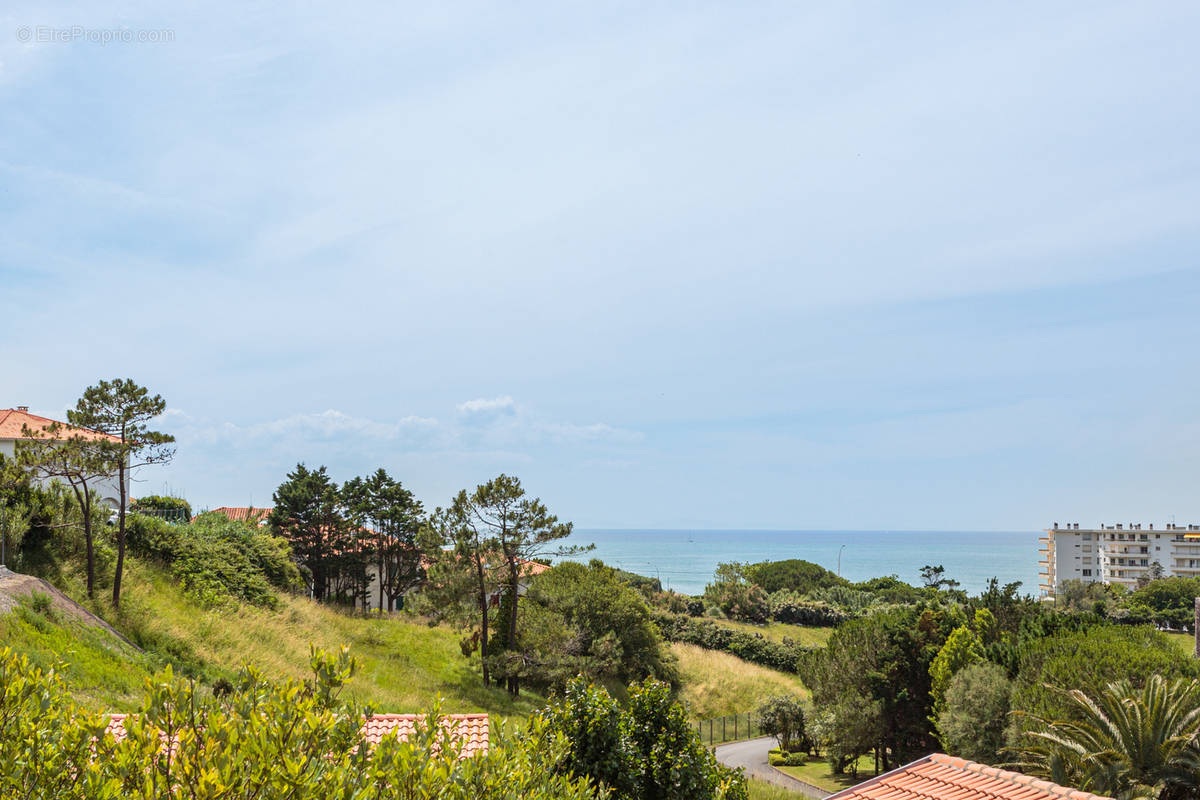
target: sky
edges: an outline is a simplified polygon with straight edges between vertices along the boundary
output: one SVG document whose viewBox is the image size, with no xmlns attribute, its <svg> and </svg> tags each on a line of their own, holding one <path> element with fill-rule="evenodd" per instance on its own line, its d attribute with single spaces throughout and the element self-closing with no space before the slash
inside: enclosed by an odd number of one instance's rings
<svg viewBox="0 0 1200 800">
<path fill-rule="evenodd" d="M 581 527 L 1030 530 L 1061 522 L 1200 521 L 1200 384 L 1195 313 L 1200 299 L 1199 4 L 611 3 L 25 3 L 0 7 L 0 404 L 57 417 L 99 378 L 132 377 L 168 401 L 159 426 L 179 439 L 174 463 L 142 472 L 133 494 L 175 492 L 198 508 L 270 503 L 272 491 L 298 462 L 326 466 L 339 482 L 384 467 L 431 508 L 502 472 L 516 475 L 557 514 Z"/>
</svg>

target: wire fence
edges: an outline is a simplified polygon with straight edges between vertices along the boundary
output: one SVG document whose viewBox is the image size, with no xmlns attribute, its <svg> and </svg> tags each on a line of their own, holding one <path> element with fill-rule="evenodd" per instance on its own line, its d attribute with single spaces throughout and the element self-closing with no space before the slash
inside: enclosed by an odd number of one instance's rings
<svg viewBox="0 0 1200 800">
<path fill-rule="evenodd" d="M 729 715 L 701 720 L 696 723 L 701 741 L 708 746 L 744 739 L 754 738 L 763 735 L 760 715 L 755 712 L 746 712 L 741 714 Z"/>
</svg>

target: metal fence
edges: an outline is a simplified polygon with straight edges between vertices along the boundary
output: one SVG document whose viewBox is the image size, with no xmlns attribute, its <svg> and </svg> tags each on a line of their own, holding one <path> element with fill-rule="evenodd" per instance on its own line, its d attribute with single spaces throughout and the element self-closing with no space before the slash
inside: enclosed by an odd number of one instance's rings
<svg viewBox="0 0 1200 800">
<path fill-rule="evenodd" d="M 697 722 L 699 736 L 704 745 L 711 746 L 726 742 L 758 737 L 762 735 L 760 715 L 756 712 L 747 712 L 739 714 L 724 716 L 702 720 Z"/>
</svg>

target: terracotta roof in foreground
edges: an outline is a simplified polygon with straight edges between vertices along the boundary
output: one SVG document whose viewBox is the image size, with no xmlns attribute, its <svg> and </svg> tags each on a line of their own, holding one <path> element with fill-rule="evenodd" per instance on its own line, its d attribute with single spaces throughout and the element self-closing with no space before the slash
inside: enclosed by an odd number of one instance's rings
<svg viewBox="0 0 1200 800">
<path fill-rule="evenodd" d="M 487 713 L 442 715 L 442 723 L 458 744 L 460 758 L 487 753 L 489 748 L 489 719 Z M 364 737 L 369 744 L 376 745 L 386 736 L 394 731 L 401 741 L 405 741 L 416 732 L 418 723 L 425 717 L 419 714 L 377 714 L 368 718 L 361 729 Z M 112 714 L 105 731 L 119 741 L 125 736 L 124 722 L 128 714 Z"/>
<path fill-rule="evenodd" d="M 937 753 L 834 794 L 825 800 L 946 800 L 1112 800 L 1088 792 L 1070 788 L 1017 772 L 1008 771 L 944 754 Z"/>
<path fill-rule="evenodd" d="M 23 439 L 23 427 L 27 426 L 34 432 L 43 430 L 57 421 L 52 419 L 32 414 L 23 409 L 11 409 L 0 409 L 0 439 Z M 114 441 L 119 441 L 118 437 L 92 430 L 71 426 L 64 422 L 57 422 L 63 427 L 59 435 L 63 438 L 77 435 L 89 440 L 101 440 L 108 439 Z"/>
</svg>

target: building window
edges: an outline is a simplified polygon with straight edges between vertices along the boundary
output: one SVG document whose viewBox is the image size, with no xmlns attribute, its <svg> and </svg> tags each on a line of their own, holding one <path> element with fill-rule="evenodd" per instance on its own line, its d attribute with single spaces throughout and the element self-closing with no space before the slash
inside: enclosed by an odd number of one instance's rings
<svg viewBox="0 0 1200 800">
<path fill-rule="evenodd" d="M 1083 576 L 1088 577 L 1090 577 L 1092 573 L 1092 569 L 1083 569 L 1082 572 Z"/>
</svg>

